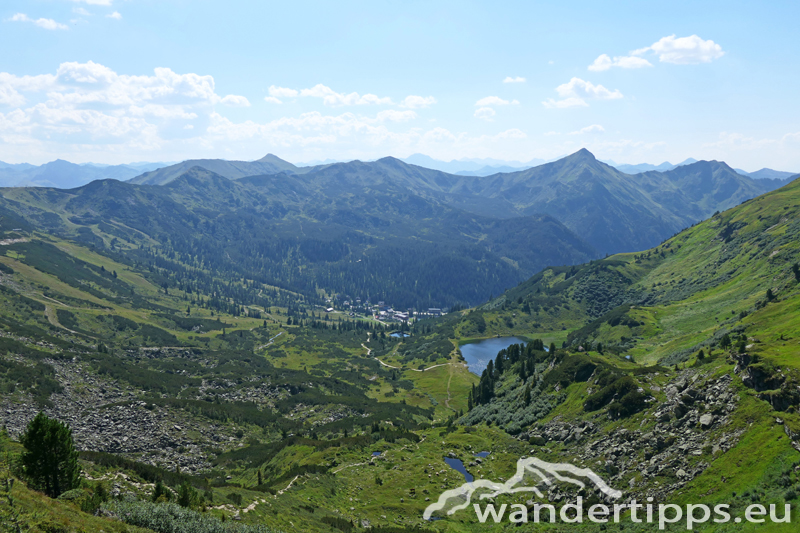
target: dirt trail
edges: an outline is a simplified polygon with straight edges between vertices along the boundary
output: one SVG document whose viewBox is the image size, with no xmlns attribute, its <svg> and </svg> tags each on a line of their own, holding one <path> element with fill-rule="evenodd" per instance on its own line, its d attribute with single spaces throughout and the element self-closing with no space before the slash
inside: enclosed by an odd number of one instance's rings
<svg viewBox="0 0 800 533">
<path fill-rule="evenodd" d="M 445 405 L 448 409 L 452 408 L 450 406 L 451 395 L 450 388 L 451 381 L 453 376 L 453 368 L 449 369 L 449 376 L 447 386 L 447 397 L 445 401 Z"/>
<path fill-rule="evenodd" d="M 430 370 L 438 367 L 454 365 L 452 366 L 461 365 L 464 363 L 443 363 L 441 364 L 433 365 L 429 367 L 422 369 L 406 368 L 405 370 L 413 371 L 418 372 L 422 372 Z M 398 366 L 394 366 L 389 364 L 382 361 L 378 358 L 374 357 L 375 360 L 379 362 L 383 366 L 395 369 L 403 370 L 403 368 Z M 367 356 L 370 356 L 372 350 L 363 343 L 361 345 L 367 352 Z M 395 355 L 398 347 L 395 347 L 394 352 L 390 355 Z M 369 334 L 368 338 L 366 342 L 369 342 Z"/>
<path fill-rule="evenodd" d="M 46 305 L 45 308 L 45 315 L 50 323 L 54 326 L 65 330 L 73 334 L 79 334 L 79 333 L 68 328 L 64 326 L 58 321 L 57 316 L 52 306 Z"/>
<path fill-rule="evenodd" d="M 296 475 L 284 489 L 280 490 L 276 493 L 276 496 L 281 495 L 290 488 L 293 484 L 300 476 L 301 475 Z"/>
</svg>

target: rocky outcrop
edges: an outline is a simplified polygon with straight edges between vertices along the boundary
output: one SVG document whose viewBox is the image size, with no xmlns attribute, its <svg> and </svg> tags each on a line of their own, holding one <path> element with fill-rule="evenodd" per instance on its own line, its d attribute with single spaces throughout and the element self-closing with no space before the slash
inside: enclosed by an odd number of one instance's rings
<svg viewBox="0 0 800 533">
<path fill-rule="evenodd" d="M 232 435 L 232 428 L 202 420 L 185 411 L 161 408 L 139 399 L 140 392 L 97 374 L 77 360 L 48 360 L 55 370 L 58 380 L 63 387 L 63 392 L 51 396 L 52 406 L 42 409 L 46 414 L 70 425 L 78 449 L 124 454 L 133 459 L 171 469 L 179 468 L 186 473 L 197 473 L 210 469 L 210 458 L 207 451 L 211 447 L 225 449 L 240 445 L 240 440 Z M 17 437 L 40 410 L 28 394 L 19 393 L 3 397 L 0 407 L 4 424 L 11 435 Z"/>
<path fill-rule="evenodd" d="M 592 468 L 611 485 L 625 490 L 627 496 L 639 498 L 652 496 L 658 499 L 680 488 L 705 470 L 711 458 L 732 448 L 737 442 L 743 430 L 728 429 L 731 415 L 737 408 L 738 396 L 731 388 L 732 378 L 728 375 L 713 379 L 707 379 L 692 370 L 686 370 L 664 388 L 666 399 L 641 422 L 642 429 L 619 428 L 607 433 L 599 422 L 584 421 L 573 423 L 558 419 L 524 433 L 521 437 L 544 448 L 538 451 L 544 455 L 555 452 L 569 457 L 569 461 Z M 548 496 L 555 501 L 566 496 L 555 486 Z M 534 447 L 530 454 L 538 453 Z"/>
<path fill-rule="evenodd" d="M 758 392 L 758 398 L 767 402 L 777 411 L 787 411 L 790 407 L 800 406 L 800 385 L 793 379 L 783 374 L 782 370 L 767 362 L 760 362 L 758 358 L 747 353 L 734 355 L 736 362 L 735 373 L 739 374 L 744 385 Z"/>
</svg>

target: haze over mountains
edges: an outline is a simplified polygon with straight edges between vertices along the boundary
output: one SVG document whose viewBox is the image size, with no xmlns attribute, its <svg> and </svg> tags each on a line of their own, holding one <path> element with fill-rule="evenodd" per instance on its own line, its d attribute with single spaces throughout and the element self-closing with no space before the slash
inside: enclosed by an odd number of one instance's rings
<svg viewBox="0 0 800 533">
<path fill-rule="evenodd" d="M 124 181 L 139 175 L 143 172 L 165 166 L 165 163 L 134 163 L 119 165 L 76 164 L 60 159 L 38 166 L 25 163 L 17 164 L 11 164 L 0 162 L 0 187 L 15 187 L 26 186 L 68 188 L 77 187 L 99 179 L 115 179 Z"/>
<path fill-rule="evenodd" d="M 264 158 L 254 161 L 231 161 L 219 159 L 196 159 L 176 163 L 154 162 L 142 162 L 113 165 L 91 163 L 77 164 L 62 160 L 56 160 L 39 166 L 26 163 L 10 164 L 0 161 L 0 187 L 36 186 L 41 187 L 70 188 L 81 186 L 98 179 L 116 179 L 122 181 L 135 179 L 133 183 L 160 184 L 167 183 L 195 165 L 208 169 L 230 178 L 234 178 L 285 171 L 300 174 L 319 167 L 350 162 L 331 159 L 293 164 L 268 153 Z M 560 159 L 533 159 L 526 162 L 484 158 L 469 158 L 447 161 L 438 160 L 423 154 L 415 154 L 399 160 L 409 164 L 460 176 L 488 176 L 500 173 L 518 172 Z M 676 165 L 666 162 L 656 165 L 647 163 L 637 164 L 622 164 L 609 160 L 603 162 L 627 174 L 636 174 L 649 171 L 666 171 L 697 162 L 696 158 L 689 158 Z M 756 179 L 768 179 L 785 180 L 799 173 L 780 171 L 765 168 L 752 172 L 736 168 L 736 173 Z"/>
</svg>

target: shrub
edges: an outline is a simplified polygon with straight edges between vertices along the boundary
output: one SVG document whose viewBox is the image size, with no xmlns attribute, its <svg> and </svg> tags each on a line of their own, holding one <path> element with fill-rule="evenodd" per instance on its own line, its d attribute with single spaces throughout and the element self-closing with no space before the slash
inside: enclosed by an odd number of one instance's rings
<svg viewBox="0 0 800 533">
<path fill-rule="evenodd" d="M 273 533 L 274 530 L 262 525 L 248 525 L 231 522 L 224 522 L 212 516 L 207 515 L 170 503 L 158 504 L 134 500 L 122 500 L 104 504 L 102 508 L 114 513 L 124 522 L 130 525 L 146 528 L 159 533 Z"/>
</svg>

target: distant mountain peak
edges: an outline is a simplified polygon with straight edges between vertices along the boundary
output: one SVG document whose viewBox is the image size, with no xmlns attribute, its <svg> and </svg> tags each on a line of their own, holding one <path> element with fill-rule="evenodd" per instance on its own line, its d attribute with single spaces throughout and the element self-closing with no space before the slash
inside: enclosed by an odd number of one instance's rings
<svg viewBox="0 0 800 533">
<path fill-rule="evenodd" d="M 581 148 L 581 149 L 563 159 L 573 161 L 597 161 L 596 157 L 589 150 L 585 148 Z"/>
<path fill-rule="evenodd" d="M 405 162 L 395 157 L 391 156 L 387 156 L 380 159 L 376 161 L 378 163 L 391 165 L 394 167 L 407 167 L 413 165 Z"/>
<path fill-rule="evenodd" d="M 263 157 L 253 162 L 262 163 L 279 163 L 291 165 L 292 164 L 288 162 L 273 154 L 269 153 Z"/>
</svg>

